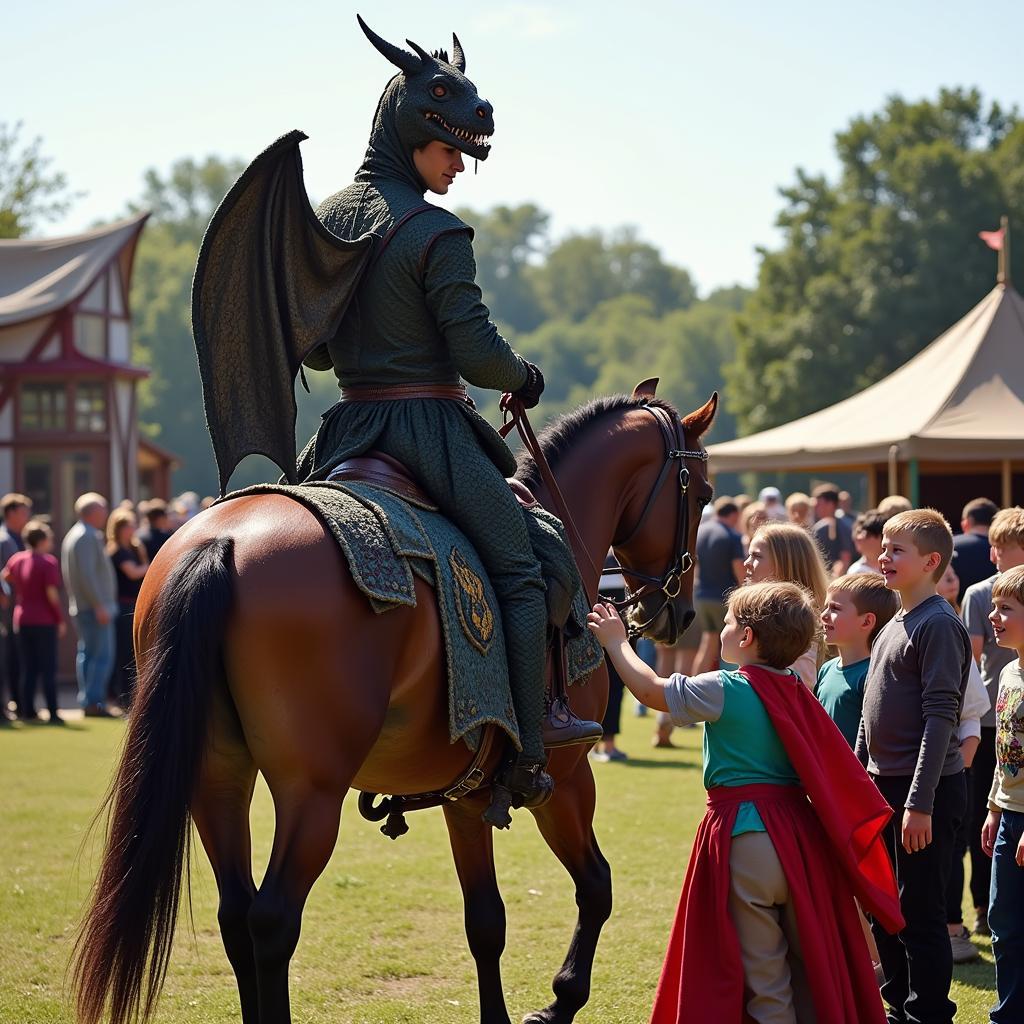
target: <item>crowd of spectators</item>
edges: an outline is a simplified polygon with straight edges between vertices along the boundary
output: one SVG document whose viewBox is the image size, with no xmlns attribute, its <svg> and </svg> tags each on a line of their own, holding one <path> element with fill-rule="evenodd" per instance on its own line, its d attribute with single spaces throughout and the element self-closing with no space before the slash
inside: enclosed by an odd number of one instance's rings
<svg viewBox="0 0 1024 1024">
<path fill-rule="evenodd" d="M 87 717 L 109 717 L 130 712 L 135 674 L 132 636 L 135 605 L 149 565 L 176 528 L 213 502 L 188 491 L 170 502 L 156 499 L 135 504 L 126 500 L 111 511 L 104 495 L 89 491 L 79 496 L 74 506 L 76 520 L 58 546 L 47 515 L 33 515 L 33 501 L 24 494 L 9 493 L 0 500 L 0 726 L 18 720 L 62 725 L 57 689 L 59 641 L 71 620 L 76 641 L 75 671 L 79 705 Z M 36 705 L 40 688 L 47 707 L 44 719 Z"/>
</svg>

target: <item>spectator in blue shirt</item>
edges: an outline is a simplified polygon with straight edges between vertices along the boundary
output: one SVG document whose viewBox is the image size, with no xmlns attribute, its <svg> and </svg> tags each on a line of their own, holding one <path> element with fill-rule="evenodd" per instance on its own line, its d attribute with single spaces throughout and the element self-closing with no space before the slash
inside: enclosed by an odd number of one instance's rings
<svg viewBox="0 0 1024 1024">
<path fill-rule="evenodd" d="M 695 675 L 713 668 L 719 658 L 719 638 L 724 625 L 726 594 L 743 581 L 745 575 L 742 538 L 737 529 L 740 509 L 732 498 L 723 496 L 714 503 L 714 516 L 700 524 L 696 543 L 699 572 L 694 594 L 696 617 L 702 632 L 701 643 L 694 662 L 693 671 Z"/>
</svg>

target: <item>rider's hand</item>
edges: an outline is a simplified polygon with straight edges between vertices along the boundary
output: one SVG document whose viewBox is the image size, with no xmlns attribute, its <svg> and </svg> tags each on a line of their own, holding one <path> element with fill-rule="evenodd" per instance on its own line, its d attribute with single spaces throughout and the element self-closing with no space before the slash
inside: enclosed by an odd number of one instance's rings
<svg viewBox="0 0 1024 1024">
<path fill-rule="evenodd" d="M 540 397 L 543 392 L 545 384 L 543 374 L 537 365 L 525 360 L 523 361 L 527 371 L 527 379 L 525 383 L 515 394 L 526 409 L 532 409 L 538 404 Z"/>
<path fill-rule="evenodd" d="M 613 605 L 599 602 L 587 616 L 587 626 L 604 648 L 623 642 L 627 639 L 625 626 L 617 611 Z"/>
</svg>

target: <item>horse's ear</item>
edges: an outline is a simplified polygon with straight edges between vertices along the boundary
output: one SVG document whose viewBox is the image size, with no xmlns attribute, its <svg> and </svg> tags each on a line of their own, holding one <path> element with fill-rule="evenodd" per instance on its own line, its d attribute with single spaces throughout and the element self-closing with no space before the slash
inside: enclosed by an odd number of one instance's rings
<svg viewBox="0 0 1024 1024">
<path fill-rule="evenodd" d="M 705 434 L 710 428 L 716 415 L 719 397 L 717 390 L 706 403 L 699 409 L 691 413 L 684 418 L 683 423 L 685 429 L 692 432 L 699 438 Z"/>
<path fill-rule="evenodd" d="M 644 398 L 653 399 L 656 393 L 656 389 L 660 379 L 657 377 L 652 377 L 644 380 L 637 384 L 634 389 L 632 395 L 634 399 Z"/>
</svg>

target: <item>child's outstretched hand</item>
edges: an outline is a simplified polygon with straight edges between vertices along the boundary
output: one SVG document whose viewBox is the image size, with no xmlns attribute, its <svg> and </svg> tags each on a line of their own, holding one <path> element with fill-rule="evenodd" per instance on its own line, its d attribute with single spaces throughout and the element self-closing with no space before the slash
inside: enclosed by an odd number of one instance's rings
<svg viewBox="0 0 1024 1024">
<path fill-rule="evenodd" d="M 607 649 L 610 645 L 626 640 L 626 628 L 614 605 L 598 602 L 587 616 L 587 626 L 596 637 L 602 646 Z"/>
</svg>

